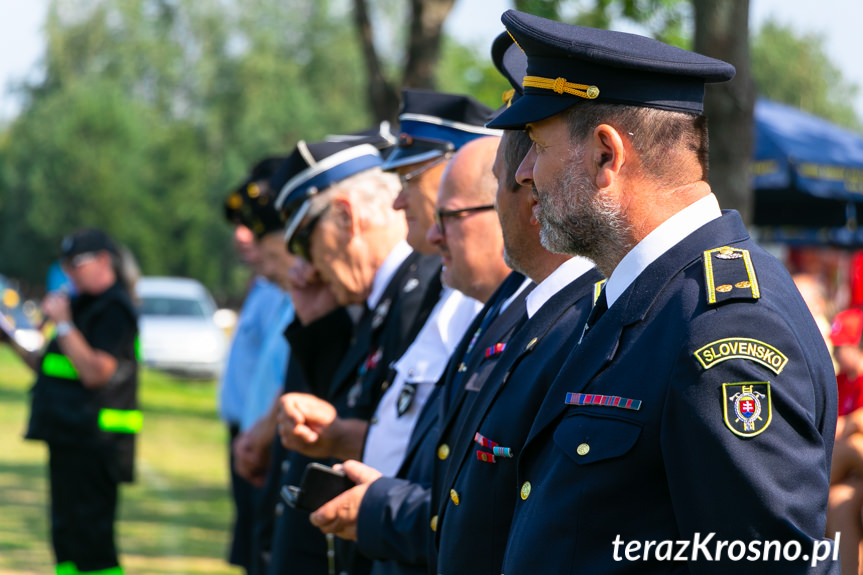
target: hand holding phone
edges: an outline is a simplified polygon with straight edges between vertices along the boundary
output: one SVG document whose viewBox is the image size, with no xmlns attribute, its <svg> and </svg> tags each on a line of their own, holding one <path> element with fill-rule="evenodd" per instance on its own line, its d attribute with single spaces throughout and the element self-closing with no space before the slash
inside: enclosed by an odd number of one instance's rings
<svg viewBox="0 0 863 575">
<path fill-rule="evenodd" d="M 300 486 L 283 486 L 281 492 L 282 499 L 291 507 L 312 512 L 340 494 L 356 485 L 344 472 L 312 461 L 306 466 Z"/>
</svg>

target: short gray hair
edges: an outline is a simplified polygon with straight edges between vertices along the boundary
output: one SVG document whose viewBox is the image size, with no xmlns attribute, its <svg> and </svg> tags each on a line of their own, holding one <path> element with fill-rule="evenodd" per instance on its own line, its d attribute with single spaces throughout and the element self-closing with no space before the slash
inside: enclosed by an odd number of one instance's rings
<svg viewBox="0 0 863 575">
<path fill-rule="evenodd" d="M 334 184 L 311 199 L 308 213 L 310 217 L 316 216 L 329 206 L 331 201 L 336 198 L 347 198 L 358 212 L 361 218 L 374 226 L 387 226 L 395 212 L 391 207 L 401 188 L 398 178 L 395 174 L 384 172 L 379 168 L 373 168 L 356 174 Z"/>
</svg>

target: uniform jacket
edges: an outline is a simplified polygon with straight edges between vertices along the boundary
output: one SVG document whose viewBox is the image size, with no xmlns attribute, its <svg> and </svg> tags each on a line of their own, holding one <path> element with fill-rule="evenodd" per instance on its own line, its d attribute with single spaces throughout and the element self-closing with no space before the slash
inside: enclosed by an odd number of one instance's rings
<svg viewBox="0 0 863 575">
<path fill-rule="evenodd" d="M 340 417 L 367 419 L 371 417 L 386 384 L 389 364 L 403 354 L 421 328 L 437 301 L 440 291 L 440 258 L 413 252 L 400 266 L 389 282 L 376 308 L 363 315 L 350 341 L 336 335 L 334 347 L 332 334 L 314 324 L 300 328 L 297 324 L 288 329 L 287 335 L 292 347 L 291 359 L 299 362 L 311 389 L 326 393 L 325 398 L 335 406 Z M 309 523 L 307 512 L 283 506 L 277 519 L 270 573 L 327 574 L 330 570 L 326 555 L 328 546 L 322 533 Z M 337 571 L 354 575 L 367 572 L 370 566 L 366 561 L 356 559 L 352 542 L 334 541 L 338 553 Z M 305 466 L 312 460 L 292 451 L 287 457 L 282 477 L 283 485 L 299 485 Z M 344 325 L 337 313 L 322 319 L 328 321 L 333 319 Z M 337 366 L 328 372 L 327 365 Z M 305 349 L 311 355 L 302 355 Z"/>
<path fill-rule="evenodd" d="M 702 553 L 704 538 L 741 543 L 749 556 L 766 540 L 798 541 L 806 555 L 823 535 L 836 410 L 836 389 L 830 359 L 815 323 L 785 269 L 751 240 L 736 211 L 727 213 L 698 229 L 650 264 L 588 332 L 561 369 L 539 411 L 518 461 L 518 482 L 510 488 L 517 502 L 502 571 L 507 575 L 545 573 L 566 574 L 735 573 L 780 574 L 832 572 L 838 565 L 760 561 L 728 561 L 727 553 L 709 562 Z M 646 560 L 634 551 L 629 561 L 624 554 L 626 543 L 638 542 L 643 553 L 648 541 L 654 542 Z M 671 561 L 677 553 L 692 558 L 697 542 L 698 561 Z"/>
<path fill-rule="evenodd" d="M 522 450 L 532 419 L 562 363 L 577 342 L 591 308 L 601 274 L 595 268 L 576 279 L 547 301 L 510 339 L 496 365 L 476 394 L 469 410 L 462 410 L 458 420 L 451 424 L 450 445 L 451 453 L 442 484 L 435 487 L 439 507 L 435 537 L 438 554 L 437 572 L 445 575 L 465 573 L 499 575 L 515 500 L 513 494 L 517 483 L 515 458 Z"/>
<path fill-rule="evenodd" d="M 431 487 L 437 455 L 440 415 L 447 385 L 452 386 L 471 341 L 489 311 L 495 310 L 524 282 L 524 275 L 513 272 L 492 296 L 466 331 L 464 337 L 454 351 L 442 378 L 432 395 L 428 398 L 413 430 L 403 463 L 395 478 L 383 477 L 371 484 L 362 501 L 358 521 L 358 548 L 368 556 L 376 559 L 373 570 L 374 575 L 395 574 L 423 574 L 434 570 L 431 533 Z M 485 341 L 496 340 L 510 331 L 520 317 L 519 310 L 524 310 L 524 298 L 529 290 L 523 290 L 513 301 L 504 313 L 489 326 L 487 336 L 474 342 L 474 348 L 479 349 Z M 467 367 L 457 381 L 466 381 L 473 371 Z M 452 400 L 459 394 L 451 392 Z"/>
</svg>

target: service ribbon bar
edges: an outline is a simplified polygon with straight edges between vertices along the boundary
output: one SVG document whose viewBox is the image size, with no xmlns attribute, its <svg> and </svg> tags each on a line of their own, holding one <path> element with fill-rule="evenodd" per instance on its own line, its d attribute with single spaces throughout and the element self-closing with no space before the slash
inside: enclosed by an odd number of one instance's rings
<svg viewBox="0 0 863 575">
<path fill-rule="evenodd" d="M 500 457 L 509 458 L 513 458 L 513 452 L 512 448 L 506 447 L 493 447 L 492 450 L 495 455 Z"/>
<path fill-rule="evenodd" d="M 489 449 L 493 449 L 499 445 L 498 443 L 491 440 L 485 437 L 478 432 L 475 433 L 474 441 L 481 446 Z"/>
<path fill-rule="evenodd" d="M 477 459 L 480 461 L 488 463 L 496 463 L 496 459 L 494 454 L 486 452 L 479 450 L 476 451 Z"/>
<path fill-rule="evenodd" d="M 506 343 L 496 343 L 495 345 L 488 347 L 485 351 L 485 358 L 490 358 L 499 354 L 503 352 L 506 346 Z"/>
<path fill-rule="evenodd" d="M 565 401 L 566 404 L 583 406 L 588 405 L 597 405 L 634 410 L 639 410 L 642 404 L 642 400 L 624 398 L 619 396 L 609 396 L 594 394 L 567 393 Z"/>
</svg>

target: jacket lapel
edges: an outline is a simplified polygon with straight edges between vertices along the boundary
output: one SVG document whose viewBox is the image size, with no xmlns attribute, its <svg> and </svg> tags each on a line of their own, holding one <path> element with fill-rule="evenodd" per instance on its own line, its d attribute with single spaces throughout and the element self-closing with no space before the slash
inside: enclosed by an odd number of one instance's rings
<svg viewBox="0 0 863 575">
<path fill-rule="evenodd" d="M 449 466 L 445 485 L 451 485 L 461 468 L 468 460 L 474 446 L 473 436 L 509 380 L 512 373 L 524 358 L 541 347 L 544 337 L 555 324 L 564 312 L 584 297 L 590 297 L 593 291 L 593 285 L 602 277 L 598 272 L 590 273 L 581 276 L 569 284 L 551 298 L 513 336 L 507 344 L 506 350 L 482 387 L 465 420 L 465 424 L 462 428 L 463 434 L 454 443 L 455 464 Z M 530 381 L 526 379 L 517 384 L 530 385 Z"/>
</svg>

